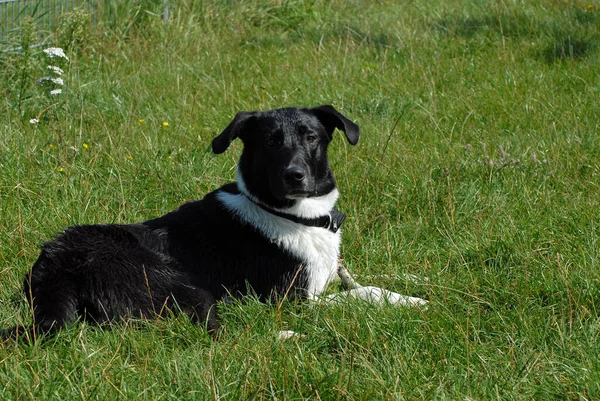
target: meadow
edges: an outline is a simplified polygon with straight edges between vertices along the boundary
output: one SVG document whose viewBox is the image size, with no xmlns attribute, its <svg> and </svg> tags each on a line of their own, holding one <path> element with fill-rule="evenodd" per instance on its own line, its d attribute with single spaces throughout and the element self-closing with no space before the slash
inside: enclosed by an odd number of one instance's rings
<svg viewBox="0 0 600 401">
<path fill-rule="evenodd" d="M 240 142 L 218 157 L 210 152 L 210 141 L 229 123 L 237 111 L 331 104 L 361 126 L 361 140 L 353 148 L 338 134 L 328 150 L 341 194 L 339 209 L 346 213 L 342 249 L 345 264 L 359 282 L 430 300 L 427 311 L 351 302 L 342 305 L 262 304 L 252 299 L 218 307 L 226 335 L 216 343 L 183 316 L 148 322 L 120 323 L 104 330 L 81 322 L 47 340 L 32 344 L 10 343 L 0 346 L 0 400 L 174 399 L 194 400 L 600 400 L 600 5 L 592 0 L 486 1 L 286 0 L 181 0 L 165 25 L 155 1 L 106 1 L 102 19 L 75 12 L 62 18 L 60 29 L 51 36 L 53 46 L 62 46 L 68 59 L 48 59 L 43 46 L 29 48 L 35 34 L 32 24 L 24 24 L 23 51 L 0 54 L 0 328 L 31 320 L 21 289 L 24 274 L 36 260 L 40 244 L 70 224 L 138 222 L 161 215 L 234 179 Z M 50 63 L 61 63 L 63 83 L 36 84 Z M 294 330 L 304 337 L 281 341 L 277 336 L 278 330 Z"/>
</svg>

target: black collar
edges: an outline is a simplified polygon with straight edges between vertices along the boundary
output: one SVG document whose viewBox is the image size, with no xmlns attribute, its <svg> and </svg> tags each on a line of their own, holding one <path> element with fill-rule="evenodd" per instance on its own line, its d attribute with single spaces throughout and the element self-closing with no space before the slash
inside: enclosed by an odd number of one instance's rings
<svg viewBox="0 0 600 401">
<path fill-rule="evenodd" d="M 327 229 L 333 233 L 336 233 L 340 228 L 346 217 L 345 215 L 334 208 L 329 211 L 326 215 L 314 218 L 305 218 L 290 214 L 281 212 L 259 203 L 242 193 L 250 201 L 262 209 L 273 215 L 310 227 L 318 227 Z"/>
</svg>

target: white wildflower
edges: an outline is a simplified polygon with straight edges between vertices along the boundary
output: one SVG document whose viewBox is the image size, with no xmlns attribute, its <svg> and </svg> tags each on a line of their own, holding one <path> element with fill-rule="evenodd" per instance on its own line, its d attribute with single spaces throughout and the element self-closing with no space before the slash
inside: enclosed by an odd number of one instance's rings
<svg viewBox="0 0 600 401">
<path fill-rule="evenodd" d="M 29 120 L 30 124 L 38 124 L 39 122 L 40 121 L 36 118 L 33 118 Z"/>
<path fill-rule="evenodd" d="M 48 65 L 47 68 L 49 70 L 56 75 L 59 76 L 63 75 L 64 72 L 60 67 L 52 65 Z"/>
<path fill-rule="evenodd" d="M 61 48 L 56 47 L 53 47 L 42 50 L 50 57 L 48 58 L 53 58 L 57 57 L 66 59 L 68 61 L 69 59 L 64 52 L 65 51 Z"/>
<path fill-rule="evenodd" d="M 60 89 L 57 89 L 50 91 L 50 95 L 54 96 L 58 95 L 62 93 L 62 90 Z"/>
<path fill-rule="evenodd" d="M 37 80 L 36 79 L 36 84 L 41 85 L 51 82 L 57 85 L 61 85 L 60 86 L 64 85 L 64 80 L 61 78 L 48 76 L 46 77 L 41 78 Z"/>
</svg>

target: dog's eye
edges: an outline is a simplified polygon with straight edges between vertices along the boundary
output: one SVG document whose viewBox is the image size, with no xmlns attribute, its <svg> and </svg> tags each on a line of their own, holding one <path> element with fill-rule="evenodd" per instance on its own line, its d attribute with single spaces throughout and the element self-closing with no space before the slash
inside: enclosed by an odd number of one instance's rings
<svg viewBox="0 0 600 401">
<path fill-rule="evenodd" d="M 277 145 L 277 141 L 273 138 L 270 138 L 266 140 L 266 145 L 269 147 L 275 147 Z"/>
<path fill-rule="evenodd" d="M 317 137 L 314 135 L 308 135 L 306 138 L 306 142 L 310 144 L 316 141 Z"/>
</svg>

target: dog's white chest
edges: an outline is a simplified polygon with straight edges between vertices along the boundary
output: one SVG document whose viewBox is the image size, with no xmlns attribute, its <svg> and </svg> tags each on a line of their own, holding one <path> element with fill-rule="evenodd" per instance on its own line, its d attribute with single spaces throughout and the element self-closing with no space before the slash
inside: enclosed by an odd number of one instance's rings
<svg viewBox="0 0 600 401">
<path fill-rule="evenodd" d="M 339 249 L 341 236 L 341 232 L 333 233 L 325 229 L 312 227 L 305 227 L 292 222 L 282 221 L 281 229 L 277 236 L 270 238 L 282 248 L 285 249 L 306 263 L 302 267 L 307 275 L 308 281 L 308 286 L 307 290 L 310 298 L 313 298 L 323 292 L 329 282 L 333 280 L 336 274 L 339 255 Z M 288 229 L 287 225 L 293 226 Z"/>
<path fill-rule="evenodd" d="M 234 194 L 226 192 L 221 192 L 216 195 L 225 206 L 245 221 L 253 226 L 281 249 L 286 251 L 302 261 L 302 269 L 307 278 L 307 290 L 309 298 L 313 298 L 322 293 L 329 282 L 335 278 L 337 267 L 341 237 L 341 231 L 334 233 L 326 229 L 315 227 L 308 227 L 274 215 L 264 210 L 255 204 L 242 194 Z"/>
</svg>

